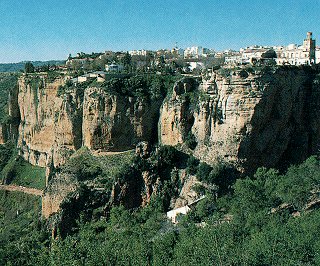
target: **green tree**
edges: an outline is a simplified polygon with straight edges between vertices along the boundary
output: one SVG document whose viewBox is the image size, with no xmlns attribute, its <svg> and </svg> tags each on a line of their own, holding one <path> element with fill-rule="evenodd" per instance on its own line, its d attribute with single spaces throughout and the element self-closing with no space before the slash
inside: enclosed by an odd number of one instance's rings
<svg viewBox="0 0 320 266">
<path fill-rule="evenodd" d="M 35 69 L 33 64 L 30 62 L 26 62 L 25 65 L 25 73 L 34 73 Z"/>
<path fill-rule="evenodd" d="M 127 71 L 130 71 L 131 69 L 132 58 L 130 54 L 127 52 L 126 52 L 121 61 L 122 61 L 123 65 L 124 65 L 124 69 Z"/>
</svg>

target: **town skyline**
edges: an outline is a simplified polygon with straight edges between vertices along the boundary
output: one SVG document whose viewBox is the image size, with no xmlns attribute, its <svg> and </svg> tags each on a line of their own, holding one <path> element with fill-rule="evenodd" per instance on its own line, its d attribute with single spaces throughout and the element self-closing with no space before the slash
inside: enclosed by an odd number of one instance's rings
<svg viewBox="0 0 320 266">
<path fill-rule="evenodd" d="M 62 2 L 54 1 L 29 1 L 20 8 L 16 8 L 20 2 L 14 1 L 1 1 L 2 21 L 0 47 L 0 63 L 10 63 L 28 61 L 59 59 L 65 59 L 70 53 L 75 54 L 82 51 L 87 53 L 110 50 L 115 51 L 172 49 L 177 41 L 179 47 L 185 48 L 193 46 L 200 46 L 220 51 L 229 49 L 238 50 L 243 47 L 255 45 L 273 46 L 278 45 L 299 44 L 307 31 L 314 31 L 314 39 L 319 39 L 319 34 L 317 22 L 320 18 L 320 0 L 310 0 L 306 6 L 305 1 L 298 0 L 294 2 L 286 0 L 281 2 L 272 0 L 267 3 L 258 3 L 247 0 L 240 3 L 234 0 L 223 3 L 208 0 L 196 2 L 187 0 L 182 3 L 175 1 L 164 1 L 153 3 L 146 1 L 110 1 L 94 0 L 89 2 L 79 3 L 72 0 Z"/>
</svg>

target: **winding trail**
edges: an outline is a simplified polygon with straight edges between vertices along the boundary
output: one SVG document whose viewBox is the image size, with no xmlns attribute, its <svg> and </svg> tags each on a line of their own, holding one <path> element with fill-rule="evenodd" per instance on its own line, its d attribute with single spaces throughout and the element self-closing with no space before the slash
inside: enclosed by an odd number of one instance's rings
<svg viewBox="0 0 320 266">
<path fill-rule="evenodd" d="M 102 151 L 100 150 L 92 151 L 92 154 L 96 156 L 106 156 L 115 155 L 129 153 L 135 151 L 135 149 L 129 149 L 131 150 L 119 151 Z"/>
<path fill-rule="evenodd" d="M 33 188 L 29 188 L 21 186 L 13 185 L 0 185 L 0 190 L 13 191 L 22 192 L 24 193 L 33 195 L 38 196 L 42 196 L 43 192 L 42 190 L 37 189 Z"/>
</svg>

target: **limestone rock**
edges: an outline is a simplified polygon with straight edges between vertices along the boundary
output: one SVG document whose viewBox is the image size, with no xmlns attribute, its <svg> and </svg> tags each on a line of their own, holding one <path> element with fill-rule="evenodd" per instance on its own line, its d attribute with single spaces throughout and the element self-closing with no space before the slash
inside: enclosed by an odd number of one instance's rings
<svg viewBox="0 0 320 266">
<path fill-rule="evenodd" d="M 179 145 L 183 148 L 187 145 L 188 136 L 193 135 L 197 144 L 192 153 L 198 158 L 211 164 L 221 161 L 226 161 L 233 164 L 240 169 L 253 171 L 260 166 L 274 167 L 304 160 L 311 154 L 317 151 L 320 143 L 320 118 L 319 113 L 320 99 L 319 95 L 320 89 L 319 82 L 314 82 L 317 78 L 316 73 L 307 67 L 302 69 L 292 68 L 280 68 L 274 73 L 265 73 L 258 75 L 250 75 L 244 79 L 238 75 L 232 75 L 227 78 L 216 74 L 209 80 L 204 82 L 197 88 L 192 96 L 179 88 L 187 86 L 176 84 L 172 94 L 163 102 L 159 123 L 159 143 L 166 145 Z M 181 83 L 189 82 L 182 79 Z M 191 99 L 196 95 L 196 99 Z"/>
</svg>

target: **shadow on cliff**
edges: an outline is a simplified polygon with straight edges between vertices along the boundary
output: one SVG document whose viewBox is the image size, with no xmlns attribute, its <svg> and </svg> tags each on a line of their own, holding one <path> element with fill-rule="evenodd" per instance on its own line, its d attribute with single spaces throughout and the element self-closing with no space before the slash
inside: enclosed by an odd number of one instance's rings
<svg viewBox="0 0 320 266">
<path fill-rule="evenodd" d="M 261 86 L 264 90 L 260 102 L 256 105 L 250 125 L 252 129 L 244 128 L 245 134 L 245 138 L 240 144 L 238 156 L 246 172 L 252 173 L 259 167 L 274 167 L 282 170 L 286 169 L 289 165 L 299 163 L 318 151 L 320 140 L 320 117 L 319 113 L 320 105 L 320 88 L 319 81 L 320 65 L 312 66 L 306 66 L 297 67 L 291 66 L 284 66 L 277 69 L 275 73 L 267 70 L 261 77 Z"/>
</svg>

